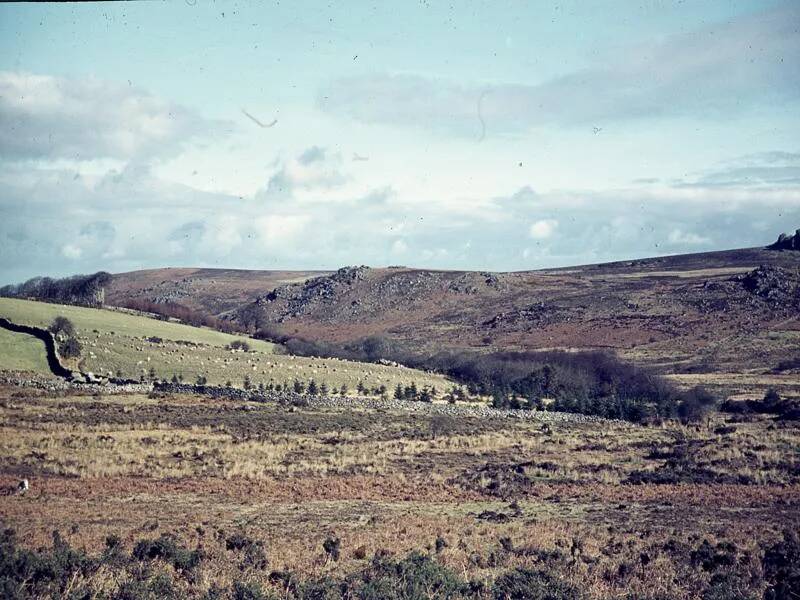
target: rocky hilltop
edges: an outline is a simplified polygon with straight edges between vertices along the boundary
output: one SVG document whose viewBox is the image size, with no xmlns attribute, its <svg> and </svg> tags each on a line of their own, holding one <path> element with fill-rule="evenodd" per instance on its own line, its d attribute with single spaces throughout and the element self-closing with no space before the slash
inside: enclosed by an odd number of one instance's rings
<svg viewBox="0 0 800 600">
<path fill-rule="evenodd" d="M 800 251 L 800 229 L 797 229 L 793 235 L 782 233 L 779 237 L 776 242 L 769 246 L 770 249 L 779 250 L 795 250 Z"/>
<path fill-rule="evenodd" d="M 267 321 L 277 323 L 308 315 L 331 322 L 359 321 L 365 316 L 378 317 L 397 310 L 407 309 L 430 300 L 441 301 L 451 298 L 474 295 L 503 289 L 504 275 L 482 272 L 453 272 L 420 270 L 397 267 L 375 269 L 365 266 L 348 266 L 328 275 L 318 277 L 299 283 L 279 286 L 256 300 L 255 307 L 246 307 L 238 312 L 238 318 L 244 318 L 256 308 Z"/>
</svg>

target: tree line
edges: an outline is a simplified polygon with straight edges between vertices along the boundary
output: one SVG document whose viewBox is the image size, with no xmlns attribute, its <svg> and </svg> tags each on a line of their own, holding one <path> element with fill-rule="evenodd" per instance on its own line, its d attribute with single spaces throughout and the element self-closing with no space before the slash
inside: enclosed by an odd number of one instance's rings
<svg viewBox="0 0 800 600">
<path fill-rule="evenodd" d="M 205 326 L 226 333 L 241 333 L 241 328 L 234 322 L 218 318 L 203 311 L 195 310 L 175 302 L 161 302 L 157 303 L 152 301 L 138 298 L 124 300 L 120 305 L 121 307 L 142 312 L 152 313 L 164 319 L 175 319 L 187 324 L 198 327 Z"/>
<path fill-rule="evenodd" d="M 410 350 L 382 336 L 374 336 L 343 344 L 315 341 L 285 335 L 275 328 L 267 326 L 258 330 L 256 336 L 283 344 L 291 354 L 303 356 L 331 357 L 366 362 L 393 361 L 409 367 L 445 374 L 465 386 L 470 395 L 491 397 L 493 406 L 499 408 L 548 409 L 607 417 L 639 422 L 654 418 L 679 418 L 685 421 L 699 420 L 716 404 L 717 398 L 702 388 L 683 391 L 652 369 L 636 366 L 608 353 L 596 351 L 574 352 L 555 351 L 539 352 L 482 352 L 459 350 L 426 353 Z"/>
<path fill-rule="evenodd" d="M 4 297 L 27 298 L 42 301 L 93 307 L 104 305 L 104 289 L 110 282 L 112 277 L 108 272 L 101 271 L 96 273 L 87 275 L 76 275 L 64 278 L 36 277 L 29 279 L 23 283 L 6 285 L 0 288 L 0 296 Z"/>
</svg>

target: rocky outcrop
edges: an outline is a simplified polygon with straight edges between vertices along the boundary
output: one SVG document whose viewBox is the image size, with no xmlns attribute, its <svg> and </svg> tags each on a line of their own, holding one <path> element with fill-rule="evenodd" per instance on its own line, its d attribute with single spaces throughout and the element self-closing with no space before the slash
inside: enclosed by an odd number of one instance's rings
<svg viewBox="0 0 800 600">
<path fill-rule="evenodd" d="M 737 278 L 748 292 L 755 295 L 772 304 L 788 306 L 797 304 L 800 300 L 800 276 L 797 272 L 782 268 L 761 265 L 756 269 Z"/>
<path fill-rule="evenodd" d="M 767 247 L 773 250 L 793 250 L 800 251 L 800 229 L 797 229 L 793 235 L 782 233 L 779 237 L 776 242 Z"/>
<path fill-rule="evenodd" d="M 238 310 L 233 319 L 246 326 L 256 323 L 280 323 L 299 318 L 312 319 L 320 323 L 361 324 L 366 320 L 377 319 L 390 312 L 422 306 L 435 306 L 456 296 L 480 296 L 487 293 L 494 295 L 508 287 L 504 275 L 486 272 L 450 272 L 399 268 L 381 269 L 360 266 L 342 268 L 332 274 L 310 279 L 304 282 L 278 286 L 251 305 Z"/>
</svg>

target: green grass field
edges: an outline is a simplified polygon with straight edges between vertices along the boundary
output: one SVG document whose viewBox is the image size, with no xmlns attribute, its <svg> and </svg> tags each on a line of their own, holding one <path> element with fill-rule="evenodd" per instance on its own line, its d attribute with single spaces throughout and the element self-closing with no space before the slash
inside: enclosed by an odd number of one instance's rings
<svg viewBox="0 0 800 600">
<path fill-rule="evenodd" d="M 13 371 L 29 371 L 44 374 L 50 373 L 46 358 L 45 349 L 43 342 L 29 335 L 11 332 L 0 328 L 0 368 Z"/>
<path fill-rule="evenodd" d="M 187 382 L 194 382 L 198 376 L 205 376 L 210 384 L 225 384 L 242 385 L 246 376 L 254 385 L 291 382 L 296 379 L 306 382 L 311 379 L 338 388 L 345 384 L 352 393 L 360 381 L 371 388 L 383 385 L 390 389 L 413 382 L 419 387 L 430 386 L 443 391 L 451 385 L 444 377 L 412 369 L 330 359 L 305 358 L 280 354 L 277 345 L 262 341 L 247 339 L 251 352 L 233 352 L 225 348 L 230 342 L 243 338 L 218 332 L 116 311 L 44 303 L 0 297 L 0 315 L 14 322 L 45 327 L 57 316 L 65 316 L 73 322 L 83 347 L 83 353 L 80 363 L 81 370 L 107 376 L 115 375 L 137 379 L 153 370 L 157 377 L 167 379 L 179 374 Z M 13 346 L 3 343 L 0 347 L 0 369 L 23 370 Z M 42 346 L 40 360 L 44 362 L 44 350 Z M 148 338 L 162 338 L 160 342 Z"/>
<path fill-rule="evenodd" d="M 47 327 L 56 316 L 64 316 L 71 320 L 82 337 L 96 330 L 103 333 L 132 337 L 160 337 L 166 340 L 181 340 L 214 346 L 224 346 L 240 337 L 208 329 L 143 317 L 115 310 L 86 308 L 82 307 L 36 302 L 7 298 L 0 298 L 0 314 L 13 322 L 43 327 Z M 251 348 L 263 353 L 273 352 L 274 344 L 259 340 L 247 340 Z"/>
</svg>

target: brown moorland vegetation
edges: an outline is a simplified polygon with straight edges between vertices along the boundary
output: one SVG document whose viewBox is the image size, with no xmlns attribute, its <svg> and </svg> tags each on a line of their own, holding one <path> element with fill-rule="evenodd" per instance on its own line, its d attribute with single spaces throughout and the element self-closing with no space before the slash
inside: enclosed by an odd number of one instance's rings
<svg viewBox="0 0 800 600">
<path fill-rule="evenodd" d="M 779 583 L 769 557 L 793 551 L 781 532 L 800 527 L 800 429 L 768 415 L 716 415 L 701 424 L 648 427 L 612 421 L 582 424 L 496 418 L 454 418 L 434 413 L 298 407 L 225 401 L 189 396 L 82 396 L 49 394 L 11 386 L 0 391 L 0 474 L 9 491 L 21 477 L 31 481 L 27 494 L 0 496 L 0 519 L 17 534 L 1 543 L 20 569 L 27 549 L 41 548 L 36 564 L 52 560 L 71 572 L 63 581 L 39 579 L 47 589 L 89 589 L 120 597 L 135 587 L 141 597 L 268 597 L 289 598 L 380 597 L 381 585 L 397 591 L 397 598 L 533 597 L 537 586 L 564 591 L 558 598 L 697 598 L 758 597 Z M 35 596 L 35 581 L 14 584 Z"/>
</svg>

